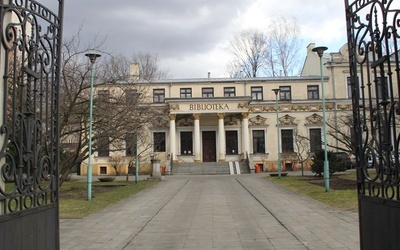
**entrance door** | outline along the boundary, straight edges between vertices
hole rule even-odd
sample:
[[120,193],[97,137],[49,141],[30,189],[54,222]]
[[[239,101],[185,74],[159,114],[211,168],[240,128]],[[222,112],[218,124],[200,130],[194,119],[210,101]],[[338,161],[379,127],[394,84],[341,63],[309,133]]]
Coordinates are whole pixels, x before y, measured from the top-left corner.
[[203,152],[203,162],[216,162],[216,135],[215,131],[203,131],[202,134],[202,140],[203,144],[202,148]]

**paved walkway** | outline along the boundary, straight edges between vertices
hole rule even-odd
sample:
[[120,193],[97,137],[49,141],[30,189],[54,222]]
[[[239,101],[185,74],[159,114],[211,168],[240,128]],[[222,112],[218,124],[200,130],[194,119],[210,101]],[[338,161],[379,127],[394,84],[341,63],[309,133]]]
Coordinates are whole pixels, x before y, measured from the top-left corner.
[[359,249],[358,224],[357,212],[341,212],[282,188],[261,178],[266,174],[253,174],[251,175],[221,176],[167,176],[162,183],[129,198],[111,207],[82,219],[61,220],[61,249],[127,249],[293,249]]

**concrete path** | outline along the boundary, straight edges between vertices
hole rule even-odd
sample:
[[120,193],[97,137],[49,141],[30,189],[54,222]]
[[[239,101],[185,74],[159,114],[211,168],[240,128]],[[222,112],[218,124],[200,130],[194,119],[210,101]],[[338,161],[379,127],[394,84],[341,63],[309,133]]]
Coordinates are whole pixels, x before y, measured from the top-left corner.
[[170,249],[359,249],[358,220],[358,213],[337,211],[313,200],[289,191],[263,179],[266,174],[251,174],[253,175],[217,176],[167,176],[162,183],[127,199],[111,207],[82,219],[61,220],[61,249]]

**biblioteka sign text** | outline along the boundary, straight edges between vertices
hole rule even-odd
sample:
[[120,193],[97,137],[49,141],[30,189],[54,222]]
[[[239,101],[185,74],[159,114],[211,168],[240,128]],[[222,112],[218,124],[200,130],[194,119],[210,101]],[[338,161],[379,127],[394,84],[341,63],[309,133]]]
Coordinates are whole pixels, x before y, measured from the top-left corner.
[[229,108],[228,104],[190,104],[190,110],[225,110],[229,109]]

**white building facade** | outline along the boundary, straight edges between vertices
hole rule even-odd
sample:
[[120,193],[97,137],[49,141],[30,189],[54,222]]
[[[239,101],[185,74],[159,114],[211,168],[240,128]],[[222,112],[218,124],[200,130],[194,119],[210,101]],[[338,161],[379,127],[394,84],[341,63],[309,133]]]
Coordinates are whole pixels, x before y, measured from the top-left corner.
[[[159,159],[163,167],[172,159],[173,163],[247,161],[261,166],[264,171],[277,171],[278,152],[281,153],[282,167],[284,171],[298,170],[301,166],[300,160],[310,156],[315,152],[322,149],[323,127],[321,80],[318,55],[311,51],[316,45],[311,44],[307,47],[308,51],[301,76],[290,77],[224,78],[187,79],[177,80],[155,80],[151,82],[140,82],[135,84],[147,85],[149,89],[146,95],[147,101],[152,108],[160,110],[163,115],[155,121],[147,132],[153,142],[149,154]],[[330,126],[350,135],[351,127],[342,127],[337,121],[339,116],[351,116],[351,94],[348,79],[349,75],[347,46],[345,45],[336,53],[325,53],[323,66],[325,89],[326,117]],[[341,142],[328,135],[328,145],[336,146],[327,149],[334,151]],[[98,158],[93,165],[93,170],[96,174],[96,167],[107,166],[107,161]],[[140,166],[150,165],[150,158],[140,158]],[[306,138],[307,144],[299,145],[299,138]],[[305,161],[303,167],[308,170],[310,161]],[[274,89],[279,89],[277,103]],[[278,122],[276,117],[278,112]],[[277,133],[277,123],[279,128]],[[300,159],[299,154],[303,155]]]

